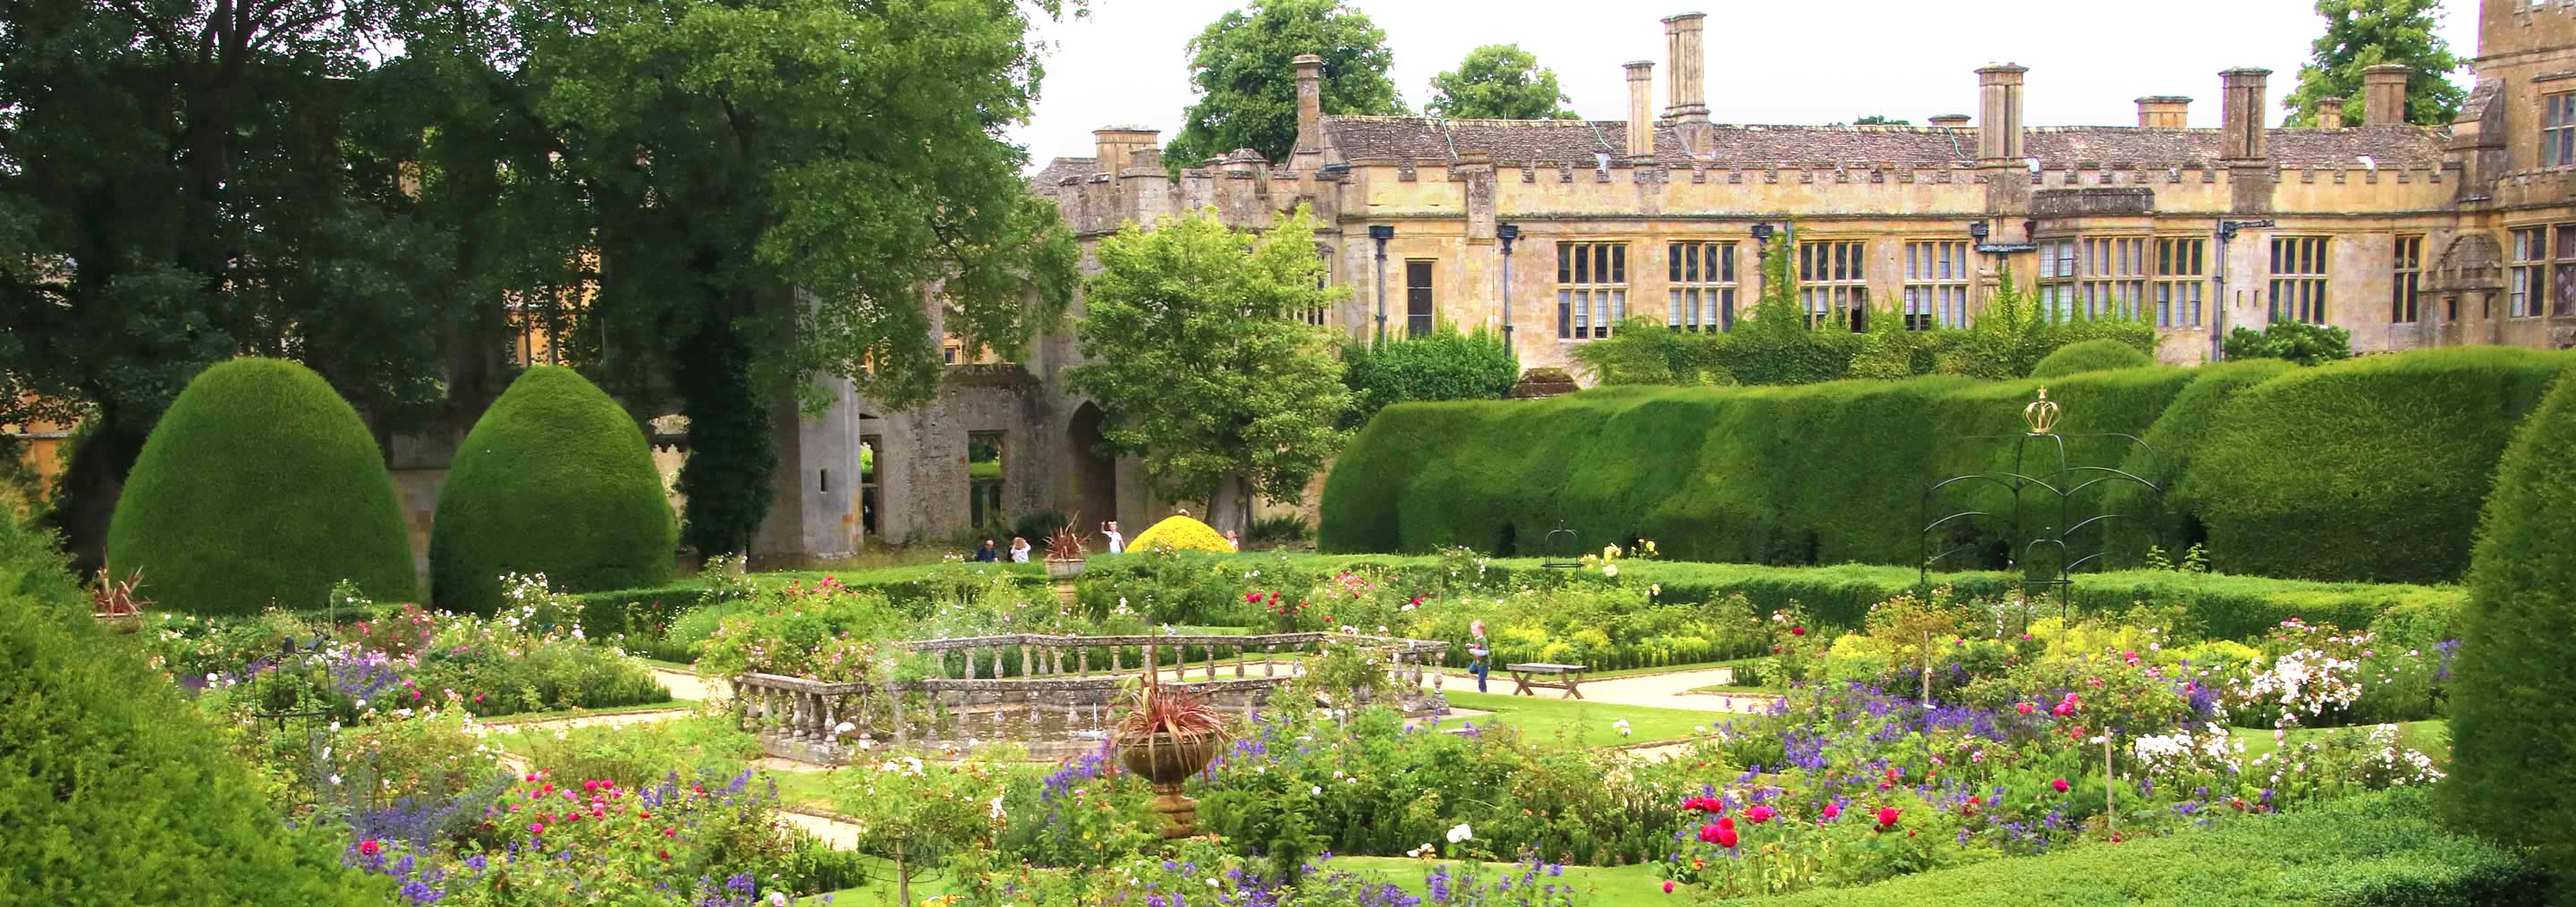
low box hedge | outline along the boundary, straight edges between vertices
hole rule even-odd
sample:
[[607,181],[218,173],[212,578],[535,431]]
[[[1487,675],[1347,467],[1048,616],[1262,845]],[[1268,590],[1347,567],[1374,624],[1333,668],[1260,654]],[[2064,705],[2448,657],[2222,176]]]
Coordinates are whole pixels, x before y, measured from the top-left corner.
[[2254,819],[2212,831],[2080,848],[2037,857],[2001,860],[1910,876],[1870,886],[1726,901],[1738,907],[1908,907],[1925,904],[1970,907],[2127,905],[2133,907],[2228,905],[2235,907],[2510,907],[2545,904],[2551,884],[2543,868],[2508,850],[2452,832],[2438,824],[2426,791],[2399,789],[2352,798],[2312,810]]

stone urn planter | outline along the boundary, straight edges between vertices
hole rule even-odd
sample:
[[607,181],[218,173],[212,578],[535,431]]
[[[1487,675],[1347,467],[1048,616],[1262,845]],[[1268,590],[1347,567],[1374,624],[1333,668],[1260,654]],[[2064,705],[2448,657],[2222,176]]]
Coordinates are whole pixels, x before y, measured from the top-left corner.
[[1148,780],[1157,795],[1152,808],[1163,816],[1163,836],[1168,839],[1186,838],[1195,834],[1196,803],[1193,799],[1182,794],[1184,782],[1206,768],[1218,751],[1221,740],[1213,735],[1184,739],[1165,732],[1120,742],[1119,753],[1122,764],[1128,771]]
[[1078,576],[1083,572],[1085,561],[1079,558],[1073,559],[1049,559],[1044,562],[1046,575],[1053,579],[1066,580]]

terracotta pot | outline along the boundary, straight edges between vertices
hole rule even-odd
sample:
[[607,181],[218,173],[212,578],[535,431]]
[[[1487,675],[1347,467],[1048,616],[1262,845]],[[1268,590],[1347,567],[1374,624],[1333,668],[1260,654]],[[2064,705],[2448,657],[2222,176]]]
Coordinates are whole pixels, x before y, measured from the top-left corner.
[[1181,793],[1187,780],[1205,769],[1218,752],[1219,740],[1212,736],[1185,741],[1166,734],[1155,735],[1121,742],[1119,746],[1121,762],[1128,771],[1148,780],[1157,794],[1153,808],[1165,819],[1162,833],[1165,838],[1186,838],[1195,834],[1195,801]]

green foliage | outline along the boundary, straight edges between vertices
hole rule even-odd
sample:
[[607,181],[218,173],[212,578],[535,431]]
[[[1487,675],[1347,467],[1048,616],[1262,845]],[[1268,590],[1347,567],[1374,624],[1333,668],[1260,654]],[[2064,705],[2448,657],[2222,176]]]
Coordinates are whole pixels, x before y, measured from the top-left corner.
[[108,560],[117,576],[140,569],[148,595],[167,610],[206,615],[251,615],[275,603],[288,608],[318,607],[334,584],[348,578],[374,598],[395,601],[411,598],[415,584],[412,553],[389,472],[374,439],[353,409],[318,375],[297,363],[245,357],[210,367],[190,383],[155,426],[125,486],[108,537]]
[[1471,333],[1438,330],[1422,337],[1393,339],[1373,345],[1356,343],[1343,347],[1344,383],[1352,393],[1352,405],[1340,425],[1347,431],[1364,425],[1382,407],[1396,403],[1422,401],[1500,399],[1506,397],[1520,374],[1517,358],[1499,336],[1481,329]]
[[442,610],[488,614],[501,604],[503,574],[544,574],[557,589],[574,592],[658,586],[671,580],[675,526],[661,479],[641,430],[614,401],[572,369],[539,365],[526,371],[481,417],[463,441],[442,489],[430,546],[433,603]]
[[1302,206],[1256,238],[1226,227],[1209,210],[1162,222],[1150,233],[1131,223],[1098,247],[1101,270],[1090,278],[1079,336],[1082,354],[1093,362],[1069,370],[1071,387],[1098,400],[1108,414],[1102,433],[1122,454],[1138,457],[1149,483],[1165,497],[1212,500],[1226,487],[1240,488],[1239,510],[1248,518],[1252,493],[1289,504],[1301,500],[1310,477],[1339,451],[1348,434],[1336,428],[1352,399],[1330,330],[1297,321],[1293,314],[1328,304],[1348,289],[1319,287],[1322,264],[1313,251],[1314,220]]
[[2211,569],[2229,573],[2377,581],[2432,582],[2457,579],[2467,568],[2478,512],[2512,433],[2566,366],[2565,356],[2506,348],[2449,348],[2362,359],[2286,374],[2238,392],[2215,413],[2174,495],[2175,511],[2195,514],[2207,525]]
[[1609,338],[1590,341],[1573,348],[1574,358],[1601,384],[1695,385],[1707,382],[1705,361],[1709,344],[1702,335],[1671,331],[1660,321],[1651,317],[1635,316],[1618,323]]
[[1451,119],[1496,119],[1509,120],[1576,119],[1576,113],[1565,107],[1569,99],[1562,94],[1555,72],[1540,66],[1534,55],[1515,44],[1482,45],[1469,52],[1457,70],[1440,73],[1429,81],[1433,99],[1425,106],[1429,115]]
[[1250,531],[1243,535],[1247,544],[1257,543],[1274,546],[1302,543],[1310,539],[1313,534],[1312,524],[1303,516],[1292,512],[1254,519]]
[[[1951,376],[1893,382],[1670,390],[1610,388],[1537,402],[1413,404],[1387,409],[1361,433],[1327,480],[1320,528],[1323,551],[1422,551],[1456,544],[1504,554],[1533,554],[1561,520],[1591,545],[1642,537],[1659,540],[1669,556],[1690,560],[1785,564],[1914,563],[1924,556],[1919,519],[1923,485],[1938,478],[2010,468],[2009,444],[1956,442],[1956,437],[2020,432],[2019,410],[2035,393],[2035,382],[1977,383]],[[2194,374],[2183,369],[2138,369],[2051,381],[2051,397],[2063,401],[2067,433],[2141,432]],[[2117,462],[2127,445],[2110,439],[2076,438],[2069,455],[2076,464]],[[1958,503],[2010,509],[1998,492],[1971,492]]]
[[2213,830],[2064,850],[2033,858],[1994,861],[1925,873],[1865,887],[1815,891],[1793,896],[1725,902],[1768,907],[1873,907],[1933,902],[1981,907],[2002,907],[2041,903],[2101,907],[2116,905],[2167,907],[2220,903],[2250,907],[2329,904],[2338,907],[2465,907],[2489,905],[2536,905],[2547,886],[2543,870],[2515,853],[2447,832],[2427,816],[2430,798],[2420,790],[2400,789],[2350,798],[2317,809],[2255,819]]
[[14,902],[78,905],[138,904],[217,905],[260,903],[379,905],[393,898],[388,886],[341,866],[337,836],[323,827],[284,828],[241,765],[226,754],[217,736],[129,646],[92,619],[48,539],[23,530],[13,518],[0,518],[0,669],[0,747],[0,822],[11,831],[0,838],[0,888]]
[[2484,513],[2469,582],[2471,599],[2457,665],[2452,725],[2456,777],[2449,786],[2451,814],[2459,825],[2494,839],[2533,849],[2546,866],[2576,867],[2576,751],[2576,717],[2567,707],[2576,690],[2576,649],[2565,631],[2576,610],[2576,569],[2557,554],[2576,542],[2576,484],[2567,473],[2567,455],[2576,443],[2576,382],[2562,378],[2518,433],[2501,463]]
[[1874,114],[1861,116],[1852,121],[1854,125],[1866,126],[1871,125],[1910,125],[1910,120],[1893,118]]
[[1184,128],[1167,149],[1167,163],[1185,168],[1240,148],[1252,148],[1274,162],[1288,161],[1298,128],[1295,73],[1288,63],[1296,55],[1313,53],[1323,57],[1320,103],[1324,114],[1395,115],[1405,110],[1388,73],[1392,58],[1383,32],[1363,13],[1340,0],[1256,0],[1246,8],[1227,12],[1189,42],[1191,85],[1198,100],[1186,111]]
[[688,420],[690,447],[677,476],[677,490],[686,503],[679,538],[704,561],[749,551],[751,537],[766,516],[776,490],[771,478],[778,465],[769,412],[751,372],[752,351],[734,329],[708,325],[687,342],[673,364],[673,382],[680,401],[680,414]]
[[2122,470],[2156,485],[2163,492],[2153,496],[2129,482],[2106,486],[2104,511],[2151,521],[2151,531],[2115,533],[2116,563],[2135,563],[2143,546],[2158,545],[2200,554],[2202,565],[2206,565],[2205,529],[2182,486],[2197,452],[2201,450],[2226,404],[2240,392],[2291,371],[2295,366],[2278,359],[2253,359],[2209,364],[2196,368],[2194,380],[2179,393],[2119,465]]
[[2030,373],[2032,378],[2052,378],[2095,371],[2103,371],[2150,366],[2154,364],[2153,358],[2132,345],[2111,340],[2103,339],[2085,341],[2061,347],[2036,364]]
[[2299,365],[2310,366],[2352,358],[2349,329],[2314,325],[2301,322],[2274,322],[2259,332],[2241,327],[2233,329],[2222,345],[2222,354],[2229,359],[2268,358],[2286,360]]
[[2289,112],[2285,127],[2315,127],[2320,100],[2345,99],[2345,123],[2358,123],[2363,112],[2364,70],[2372,65],[2395,63],[2408,66],[2408,96],[2404,122],[2419,125],[2447,126],[2456,118],[2467,92],[2449,78],[2468,62],[2455,55],[2439,32],[2443,0],[2316,0],[2315,9],[2326,21],[2326,31],[2313,42],[2310,61],[2301,67],[2298,84],[2282,103]]

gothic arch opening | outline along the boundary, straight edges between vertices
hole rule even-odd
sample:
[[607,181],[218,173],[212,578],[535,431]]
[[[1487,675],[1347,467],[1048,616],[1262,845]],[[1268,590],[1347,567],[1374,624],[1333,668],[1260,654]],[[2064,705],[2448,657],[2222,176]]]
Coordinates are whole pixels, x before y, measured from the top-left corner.
[[[1071,515],[1079,519],[1083,530],[1093,531],[1100,522],[1117,519],[1117,490],[1115,460],[1103,438],[1101,430],[1105,415],[1095,403],[1086,402],[1077,409],[1070,422],[1066,435],[1072,467]],[[1122,527],[1130,538],[1143,527]]]

